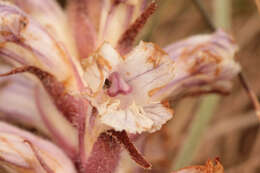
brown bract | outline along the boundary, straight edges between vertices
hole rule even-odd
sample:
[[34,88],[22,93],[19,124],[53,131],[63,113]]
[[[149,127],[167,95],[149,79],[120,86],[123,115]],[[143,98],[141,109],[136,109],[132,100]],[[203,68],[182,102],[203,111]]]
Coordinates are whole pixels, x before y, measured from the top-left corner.
[[156,2],[152,2],[147,8],[135,21],[123,34],[119,40],[117,44],[117,50],[119,51],[121,55],[124,55],[130,51],[133,46],[133,44],[137,35],[143,27],[149,18],[155,11],[157,7],[157,3]]
[[111,130],[107,132],[109,134],[113,137],[120,143],[121,143],[128,152],[134,161],[144,168],[147,169],[151,169],[152,165],[147,161],[146,160],[133,144],[130,140],[126,132],[127,131],[117,132],[113,130]]

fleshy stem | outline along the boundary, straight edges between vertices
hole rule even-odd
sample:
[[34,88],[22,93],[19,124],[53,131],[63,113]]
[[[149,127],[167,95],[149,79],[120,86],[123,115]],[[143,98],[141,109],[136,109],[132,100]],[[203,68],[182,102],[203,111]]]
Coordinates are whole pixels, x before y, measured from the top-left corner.
[[[201,101],[197,111],[194,119],[189,130],[189,133],[187,137],[181,150],[177,156],[173,169],[175,170],[179,169],[188,165],[192,162],[194,157],[196,154],[199,145],[202,140],[203,135],[207,128],[210,121],[213,116],[216,109],[220,101],[221,97],[217,95],[211,95],[207,96],[201,97]],[[227,30],[230,25],[231,17],[229,12],[230,8],[224,8],[229,6],[230,0],[215,0],[215,17],[217,16],[218,20],[216,20],[216,24]],[[192,0],[201,13],[207,24],[212,31],[215,31],[216,27],[214,25],[211,21],[207,13],[204,9],[202,5],[199,0]],[[222,21],[221,18],[226,18]]]

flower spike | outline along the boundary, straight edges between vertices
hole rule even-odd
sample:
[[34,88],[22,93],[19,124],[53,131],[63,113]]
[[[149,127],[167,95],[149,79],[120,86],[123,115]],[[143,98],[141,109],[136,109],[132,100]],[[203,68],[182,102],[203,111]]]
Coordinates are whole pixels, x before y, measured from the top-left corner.
[[[0,56],[8,67],[4,69],[0,67],[0,86],[6,80],[8,86],[2,85],[0,99],[8,102],[0,102],[0,114],[7,112],[11,114],[18,112],[20,108],[27,111],[20,111],[22,115],[15,115],[18,124],[23,121],[44,132],[47,137],[59,146],[59,148],[50,143],[39,144],[43,141],[33,135],[0,122],[0,150],[6,152],[0,152],[0,164],[11,165],[33,172],[35,168],[38,172],[57,173],[75,172],[82,173],[111,173],[115,171],[120,160],[121,145],[125,148],[131,157],[137,164],[146,169],[150,169],[151,165],[134,146],[131,136],[138,136],[142,133],[147,132],[151,133],[160,129],[173,115],[173,110],[169,107],[168,100],[180,94],[188,94],[217,91],[230,91],[231,85],[231,80],[240,70],[239,64],[234,61],[234,55],[237,50],[236,44],[228,34],[220,30],[212,34],[195,36],[171,45],[163,49],[153,43],[140,42],[137,46],[133,46],[134,39],[157,7],[156,0],[148,4],[148,0],[73,0],[69,1],[67,10],[72,29],[67,27],[67,23],[64,11],[58,6],[55,0],[12,0],[13,4],[0,1]],[[21,151],[16,152],[6,144],[5,139]],[[70,37],[70,29],[74,32],[75,42]],[[10,75],[29,72],[30,73],[11,77]],[[57,153],[60,147],[66,155]],[[24,150],[26,158],[20,155]],[[22,121],[27,113],[29,118]],[[15,69],[6,73],[11,68]]]

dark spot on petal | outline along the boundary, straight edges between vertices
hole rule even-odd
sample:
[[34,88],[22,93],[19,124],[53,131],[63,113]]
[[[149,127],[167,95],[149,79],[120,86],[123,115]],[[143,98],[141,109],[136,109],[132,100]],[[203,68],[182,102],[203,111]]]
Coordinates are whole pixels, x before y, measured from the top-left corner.
[[107,89],[111,87],[111,81],[108,79],[106,79],[104,83],[104,84],[103,88]]

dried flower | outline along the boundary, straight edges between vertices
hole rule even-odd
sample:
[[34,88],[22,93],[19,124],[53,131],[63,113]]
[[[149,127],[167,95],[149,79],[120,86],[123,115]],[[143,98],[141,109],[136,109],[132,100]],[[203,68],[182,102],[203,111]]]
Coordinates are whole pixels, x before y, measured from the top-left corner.
[[224,169],[219,160],[217,159],[213,160],[215,161],[208,160],[210,161],[207,161],[205,165],[192,166],[185,168],[182,169],[177,171],[171,172],[174,173],[224,173]]
[[[0,162],[7,171],[15,170],[19,172],[59,172],[100,173],[114,172],[120,160],[121,144],[128,151],[134,161],[144,168],[152,167],[137,150],[131,141],[138,133],[158,131],[172,116],[173,112],[168,103],[169,98],[173,99],[180,95],[189,95],[204,92],[218,92],[225,93],[230,91],[231,80],[240,70],[239,65],[233,60],[237,47],[233,39],[227,34],[220,30],[213,34],[196,36],[169,46],[163,49],[153,43],[140,42],[135,48],[133,42],[135,37],[146,21],[156,8],[156,3],[147,4],[145,0],[119,0],[96,1],[80,0],[70,1],[68,5],[68,22],[64,12],[53,0],[26,0],[22,2],[18,0],[12,0],[13,4],[0,1],[0,56],[5,63],[1,63],[1,82],[0,109],[2,118],[35,128],[52,140],[57,146],[38,137],[34,134],[19,129],[0,121]],[[11,76],[10,75],[25,72],[29,72],[23,75]]]

